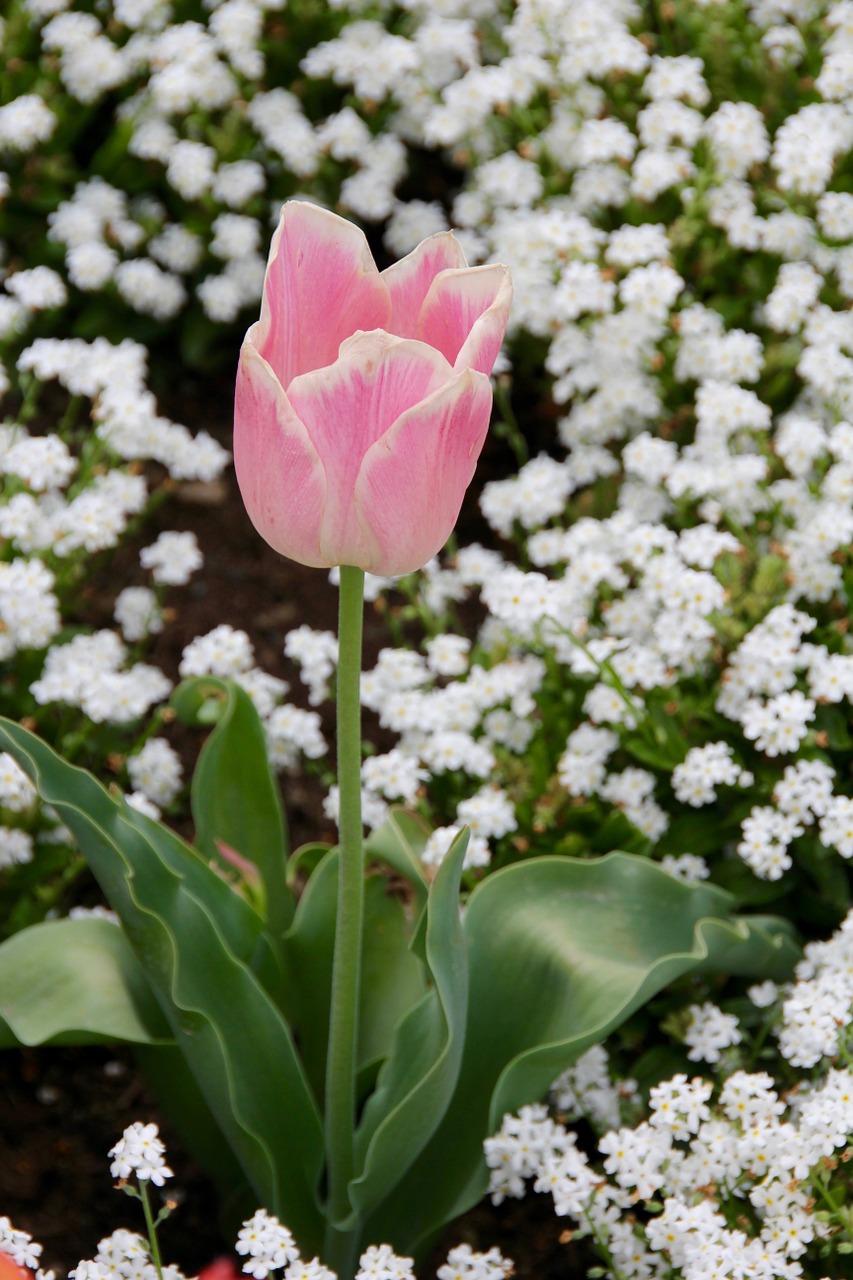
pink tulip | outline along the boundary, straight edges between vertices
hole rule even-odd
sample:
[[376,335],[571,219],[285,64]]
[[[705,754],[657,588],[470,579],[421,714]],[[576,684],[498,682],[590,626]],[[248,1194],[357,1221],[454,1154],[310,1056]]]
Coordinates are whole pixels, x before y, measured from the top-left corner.
[[33,1280],[32,1273],[27,1269],[18,1265],[10,1256],[0,1251],[0,1280]]
[[431,236],[404,259],[379,273],[362,232],[349,222],[310,203],[287,202],[271,244],[259,321],[248,330],[242,347],[236,387],[234,457],[242,497],[255,528],[278,552],[311,567],[350,565],[383,575],[404,574],[426,563],[443,546],[453,528],[488,429],[492,398],[489,376],[504,337],[511,298],[509,271],[503,266],[468,267],[460,245],[450,232]]
[[245,1280],[238,1270],[232,1258],[227,1256],[220,1256],[209,1264],[199,1273],[198,1280]]

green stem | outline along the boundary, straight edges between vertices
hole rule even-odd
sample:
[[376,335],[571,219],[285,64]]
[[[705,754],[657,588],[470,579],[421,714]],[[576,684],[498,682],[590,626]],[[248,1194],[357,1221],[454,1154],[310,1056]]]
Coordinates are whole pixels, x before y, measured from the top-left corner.
[[139,1182],[139,1197],[142,1203],[148,1234],[151,1258],[159,1280],[163,1280],[162,1265],[156,1228],[150,1205],[148,1193],[148,1182],[140,1177]]
[[355,1114],[355,1084],[364,903],[364,887],[361,800],[361,722],[360,689],[364,570],[342,565],[340,572],[339,620],[339,653],[337,683],[337,730],[339,806],[339,864],[338,901],[332,981],[330,1026],[326,1084],[326,1151],[328,1182],[328,1246],[340,1257],[341,1232],[332,1225],[344,1221],[351,1211],[347,1187],[353,1173]]

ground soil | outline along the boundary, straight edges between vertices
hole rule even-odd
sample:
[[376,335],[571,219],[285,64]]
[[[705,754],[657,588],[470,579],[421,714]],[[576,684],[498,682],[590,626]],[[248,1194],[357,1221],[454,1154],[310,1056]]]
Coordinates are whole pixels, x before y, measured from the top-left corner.
[[[44,1244],[43,1262],[62,1276],[82,1258],[92,1257],[99,1239],[119,1226],[143,1229],[141,1207],[112,1188],[107,1151],[133,1120],[159,1121],[175,1175],[169,1190],[181,1204],[161,1228],[164,1257],[192,1275],[232,1245],[217,1226],[217,1196],[209,1180],[187,1155],[156,1104],[129,1051],[98,1047],[11,1051],[0,1054],[0,1213]],[[223,621],[250,632],[259,666],[290,681],[298,701],[299,678],[282,654],[283,633],[299,623],[334,630],[337,594],[322,571],[305,569],[274,554],[250,527],[230,470],[220,483],[180,485],[139,536],[110,560],[80,598],[79,620],[109,626],[111,602],[120,586],[145,579],[138,565],[138,550],[163,529],[192,529],[206,556],[204,570],[170,596],[170,623],[154,647],[153,660],[175,679],[183,646]],[[516,1261],[518,1276],[541,1279],[582,1274],[575,1254],[544,1196],[494,1209],[484,1205],[457,1224],[437,1254],[443,1258],[448,1245],[464,1240],[483,1250],[495,1244]],[[232,373],[227,369],[215,378],[176,380],[160,392],[161,411],[195,429],[204,427],[227,444],[231,425]],[[285,779],[284,790],[293,846],[309,839],[331,839],[335,833],[321,811],[322,790],[318,782],[300,777]],[[511,461],[499,440],[489,442],[478,475],[478,482],[510,472]],[[367,663],[388,640],[381,612],[368,609],[364,626]],[[489,537],[476,508],[476,488],[463,511],[461,529],[464,542]],[[175,729],[173,739],[189,761],[198,747],[198,740]],[[97,886],[84,882],[76,891],[83,901],[97,900]],[[433,1259],[423,1274],[434,1274]],[[331,741],[333,724],[324,725]]]

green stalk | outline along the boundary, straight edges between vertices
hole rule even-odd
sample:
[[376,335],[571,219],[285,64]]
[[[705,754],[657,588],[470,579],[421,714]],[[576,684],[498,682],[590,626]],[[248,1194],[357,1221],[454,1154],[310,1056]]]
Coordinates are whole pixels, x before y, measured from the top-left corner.
[[139,1198],[141,1199],[148,1233],[150,1256],[159,1280],[163,1280],[163,1272],[156,1227],[151,1210],[148,1194],[148,1181],[139,1177]]
[[330,1026],[326,1082],[326,1109],[325,1118],[329,1224],[324,1262],[338,1270],[339,1280],[345,1280],[353,1267],[358,1230],[340,1231],[332,1225],[350,1216],[347,1186],[353,1174],[355,1115],[355,1086],[364,901],[364,885],[361,798],[361,718],[360,695],[364,570],[341,565],[339,605],[339,654],[337,680],[337,743],[339,799],[339,871],[337,916],[332,981]]

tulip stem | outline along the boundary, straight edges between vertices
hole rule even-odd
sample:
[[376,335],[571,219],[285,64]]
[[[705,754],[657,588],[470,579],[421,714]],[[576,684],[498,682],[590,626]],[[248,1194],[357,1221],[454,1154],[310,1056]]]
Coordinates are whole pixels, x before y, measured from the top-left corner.
[[326,1149],[328,1188],[328,1218],[330,1225],[347,1219],[351,1210],[347,1188],[352,1175],[356,1096],[355,1091],[364,900],[363,839],[361,808],[361,716],[360,695],[364,570],[341,565],[339,605],[339,652],[337,682],[337,744],[339,800],[339,873],[326,1086]]

